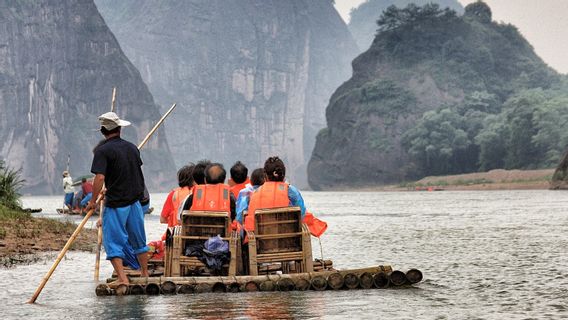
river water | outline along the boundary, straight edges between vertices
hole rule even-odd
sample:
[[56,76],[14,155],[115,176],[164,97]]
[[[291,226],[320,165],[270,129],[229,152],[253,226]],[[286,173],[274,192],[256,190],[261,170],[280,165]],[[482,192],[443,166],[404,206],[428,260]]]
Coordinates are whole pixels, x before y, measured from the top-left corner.
[[[180,319],[184,318],[301,319],[484,319],[537,319],[568,318],[568,196],[567,192],[540,190],[536,191],[414,192],[304,192],[305,201],[316,215],[329,223],[329,229],[322,237],[324,259],[333,259],[335,268],[353,268],[387,264],[404,271],[415,266],[424,272],[425,280],[415,287],[403,289],[309,292],[290,292],[153,296],[97,297],[94,292],[93,273],[95,254],[72,252],[63,260],[34,305],[26,304],[54,260],[52,256],[39,263],[0,270],[0,313],[5,318],[34,318],[49,319],[72,318],[157,318]],[[145,218],[148,240],[157,239],[163,231],[158,216],[165,194],[157,194],[152,197],[155,212]],[[25,197],[24,206],[43,207],[46,212],[38,215],[58,217],[54,209],[62,204],[60,197]],[[111,273],[110,263],[103,261],[101,273],[104,277]],[[314,241],[314,257],[320,257],[319,245]]]

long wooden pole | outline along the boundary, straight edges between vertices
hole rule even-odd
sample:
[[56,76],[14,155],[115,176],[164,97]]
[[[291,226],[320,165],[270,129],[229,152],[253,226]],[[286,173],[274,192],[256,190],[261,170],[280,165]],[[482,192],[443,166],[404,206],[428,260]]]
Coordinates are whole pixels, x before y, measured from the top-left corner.
[[175,109],[176,105],[176,103],[174,103],[170,108],[161,118],[151,130],[149,133],[138,146],[138,149],[140,149],[144,146],[151,136],[159,127],[164,121],[171,112]]
[[[102,223],[98,228],[97,243],[96,260],[95,265],[94,280],[98,282],[99,280],[100,259],[102,242]],[[102,222],[104,211],[104,203],[105,202],[101,201],[100,206],[100,211],[99,216]]]
[[[81,222],[71,236],[59,254],[54,263],[48,272],[44,277],[32,297],[27,303],[34,303],[41,292],[43,288],[62,259],[84,226],[92,215],[95,209],[89,210]],[[102,193],[97,199],[97,204],[102,197]]]
[[[34,303],[53,273],[64,256],[88,220],[92,215],[95,209],[96,205],[95,207],[88,211],[86,215],[71,236],[62,250],[59,254],[54,263],[48,272],[44,277],[32,297],[27,303]],[[165,115],[161,118],[138,146],[138,150],[142,148],[153,134],[163,122],[168,115],[172,112],[176,105],[175,102]],[[102,197],[100,193],[95,203],[98,204]]]
[[114,112],[115,110],[116,94],[116,87],[113,87],[112,97],[111,106],[111,112]]
[[[100,258],[102,243],[102,223],[98,227],[97,247],[96,252],[96,259],[95,264],[94,279],[95,281],[99,281]],[[115,108],[116,98],[116,87],[113,87],[111,103],[111,112],[114,112]],[[100,209],[99,217],[101,221],[102,221],[104,210],[104,202],[101,202]],[[103,187],[104,189],[104,184]]]
[[[68,154],[67,164],[66,169],[67,173],[69,171],[70,161],[70,154]],[[66,212],[65,211],[65,189],[64,192],[64,197],[62,209],[62,213]],[[70,205],[73,206],[73,203]]]

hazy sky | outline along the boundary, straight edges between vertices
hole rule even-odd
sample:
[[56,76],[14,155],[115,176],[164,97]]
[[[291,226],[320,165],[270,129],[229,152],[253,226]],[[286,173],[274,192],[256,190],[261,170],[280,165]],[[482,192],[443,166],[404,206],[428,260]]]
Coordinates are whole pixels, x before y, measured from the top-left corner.
[[[534,47],[536,51],[550,66],[563,73],[568,73],[568,0],[484,0],[492,9],[494,20],[514,24]],[[350,9],[357,6],[366,0],[335,0],[337,9],[343,18],[348,22]],[[458,0],[464,6],[476,0]]]

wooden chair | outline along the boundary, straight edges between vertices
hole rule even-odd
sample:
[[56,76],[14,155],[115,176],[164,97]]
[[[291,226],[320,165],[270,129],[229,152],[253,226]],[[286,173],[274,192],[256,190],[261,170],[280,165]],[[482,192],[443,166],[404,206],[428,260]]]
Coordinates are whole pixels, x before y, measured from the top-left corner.
[[174,238],[172,248],[171,263],[171,267],[165,269],[170,271],[168,276],[206,275],[207,275],[207,269],[205,265],[195,257],[188,257],[184,255],[185,245],[202,244],[211,237],[220,235],[222,239],[229,242],[229,248],[231,257],[229,264],[225,265],[223,275],[234,276],[238,274],[242,268],[240,245],[240,238],[238,233],[230,230],[230,218],[226,212],[194,211],[182,211],[182,225],[174,228]]
[[298,207],[282,207],[284,208],[264,209],[255,211],[255,232],[247,232],[249,243],[249,271],[250,275],[255,275],[273,273],[277,271],[284,273],[313,272],[313,265],[311,245],[311,236],[307,227],[302,223],[301,214],[301,209]]

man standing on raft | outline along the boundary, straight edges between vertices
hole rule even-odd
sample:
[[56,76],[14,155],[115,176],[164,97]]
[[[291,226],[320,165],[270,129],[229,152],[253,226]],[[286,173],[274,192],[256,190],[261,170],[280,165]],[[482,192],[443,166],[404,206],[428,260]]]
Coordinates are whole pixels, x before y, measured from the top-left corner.
[[[141,277],[148,277],[147,262],[147,248],[144,224],[144,215],[139,200],[143,198],[144,192],[144,178],[141,168],[142,162],[138,148],[133,144],[120,138],[121,127],[131,125],[128,121],[122,120],[113,112],[109,112],[98,117],[101,124],[100,130],[105,138],[104,143],[95,149],[91,170],[95,176],[93,186],[93,195],[88,205],[87,210],[95,207],[95,203],[104,183],[107,189],[105,195],[105,211],[102,219],[103,243],[107,256],[107,260],[110,260],[117,274],[118,279],[115,284],[128,284],[129,280],[124,272],[123,263],[135,265],[137,261],[132,261],[132,251],[136,256],[141,268]],[[101,223],[100,218],[97,224]]]

